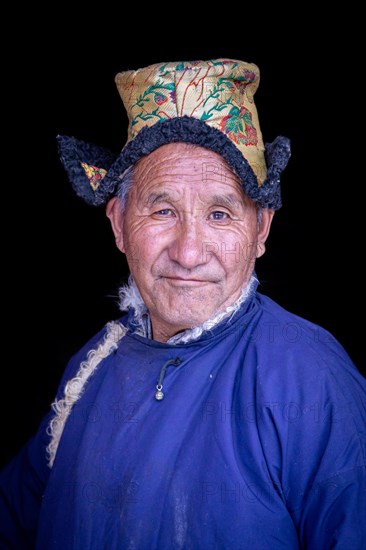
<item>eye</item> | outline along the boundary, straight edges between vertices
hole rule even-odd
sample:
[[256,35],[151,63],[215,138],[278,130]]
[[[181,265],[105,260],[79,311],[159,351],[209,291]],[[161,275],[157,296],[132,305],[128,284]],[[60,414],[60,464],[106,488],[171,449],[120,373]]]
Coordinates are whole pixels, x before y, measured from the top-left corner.
[[161,217],[170,217],[174,215],[174,214],[173,210],[169,209],[161,209],[161,210],[154,212],[153,215]]
[[221,211],[214,211],[210,213],[209,218],[212,220],[216,221],[220,221],[229,220],[230,218],[229,214],[225,212]]

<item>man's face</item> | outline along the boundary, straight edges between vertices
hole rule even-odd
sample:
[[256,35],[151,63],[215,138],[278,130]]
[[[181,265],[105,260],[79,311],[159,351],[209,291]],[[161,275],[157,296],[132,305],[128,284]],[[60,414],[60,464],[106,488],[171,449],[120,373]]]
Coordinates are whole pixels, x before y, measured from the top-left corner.
[[255,257],[262,255],[273,212],[265,210],[262,221],[259,227],[255,205],[245,195],[238,180],[221,157],[210,150],[181,143],[176,143],[163,146],[139,161],[136,166],[133,185],[130,191],[125,211],[121,213],[119,199],[112,199],[107,208],[107,214],[111,219],[118,247],[126,254],[131,273],[150,312],[154,339],[164,342],[179,331],[198,325],[235,302],[250,279],[254,266]]

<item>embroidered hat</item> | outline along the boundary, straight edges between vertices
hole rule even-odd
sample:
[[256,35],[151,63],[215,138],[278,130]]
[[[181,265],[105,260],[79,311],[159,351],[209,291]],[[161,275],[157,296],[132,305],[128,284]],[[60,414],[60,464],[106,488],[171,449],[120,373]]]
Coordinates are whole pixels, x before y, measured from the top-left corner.
[[128,140],[119,155],[102,148],[67,136],[58,136],[60,157],[75,191],[88,203],[96,206],[106,203],[117,191],[121,175],[141,158],[165,144],[176,142],[187,142],[208,148],[221,155],[239,178],[247,195],[262,207],[278,209],[281,205],[280,186],[280,174],[287,164],[290,154],[290,141],[281,135],[270,144],[263,144],[257,112],[253,97],[259,85],[259,70],[256,65],[237,60],[217,59],[208,61],[176,62],[155,64],[135,71],[126,71],[117,74],[115,80],[129,119]]

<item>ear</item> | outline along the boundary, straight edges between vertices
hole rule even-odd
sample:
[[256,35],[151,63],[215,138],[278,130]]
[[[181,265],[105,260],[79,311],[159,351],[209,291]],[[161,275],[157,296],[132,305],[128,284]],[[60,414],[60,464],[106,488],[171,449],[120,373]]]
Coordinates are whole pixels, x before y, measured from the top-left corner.
[[119,250],[125,253],[124,241],[123,236],[123,215],[120,202],[118,197],[114,197],[106,204],[106,214],[110,221],[115,238],[116,244]]
[[264,208],[261,212],[261,217],[258,229],[257,250],[256,257],[259,258],[264,254],[265,250],[265,243],[269,234],[270,229],[273,218],[275,211],[272,209]]

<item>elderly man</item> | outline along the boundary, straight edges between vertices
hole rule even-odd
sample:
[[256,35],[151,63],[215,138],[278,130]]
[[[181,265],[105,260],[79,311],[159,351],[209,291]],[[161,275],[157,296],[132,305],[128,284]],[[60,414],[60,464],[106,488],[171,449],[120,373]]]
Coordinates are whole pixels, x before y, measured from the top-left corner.
[[253,95],[260,81],[257,66],[240,61],[222,60],[160,64],[117,75],[117,85],[130,118],[128,142],[119,156],[73,138],[59,137],[61,158],[77,193],[92,205],[105,204],[118,248],[126,255],[131,273],[129,285],[121,290],[122,318],[110,323],[70,360],[51,411],[35,436],[2,474],[2,539],[4,548],[86,549],[297,549],[364,548],[365,538],[364,436],[365,432],[365,382],[340,345],[327,331],[290,313],[256,291],[255,259],[263,254],[275,209],[280,207],[279,177],[289,158],[289,141],[280,137],[264,151]]

